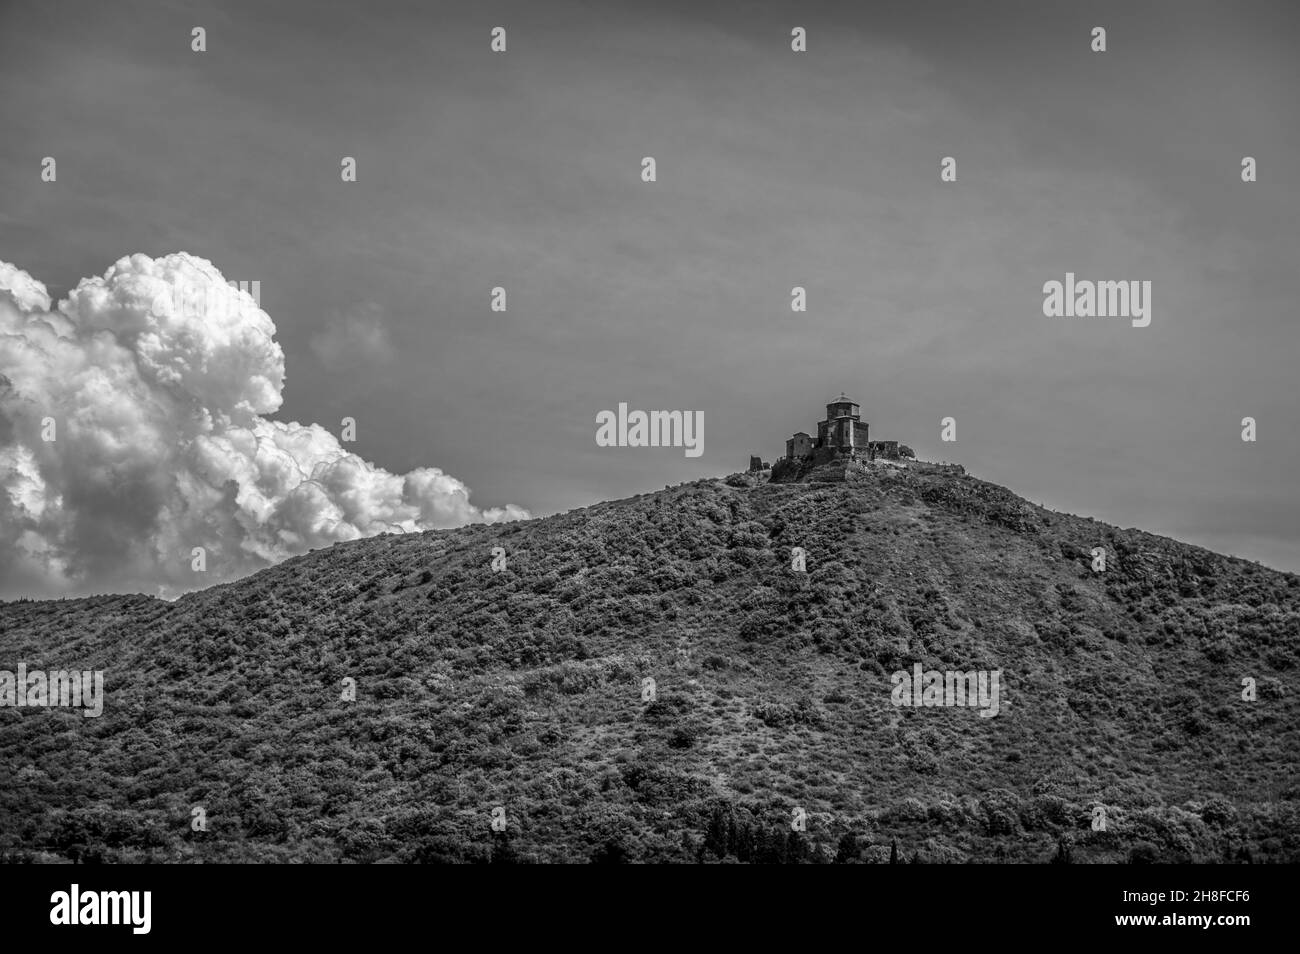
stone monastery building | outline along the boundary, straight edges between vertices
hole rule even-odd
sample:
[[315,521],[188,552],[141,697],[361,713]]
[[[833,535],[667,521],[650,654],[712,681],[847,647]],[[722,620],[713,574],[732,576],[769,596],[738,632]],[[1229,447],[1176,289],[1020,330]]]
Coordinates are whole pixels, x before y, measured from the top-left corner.
[[870,441],[868,422],[861,420],[860,405],[841,392],[840,396],[826,406],[826,419],[818,422],[816,439],[805,432],[798,432],[786,441],[786,459],[793,461],[811,459],[818,464],[837,458],[884,459],[900,459],[899,443],[895,441]]

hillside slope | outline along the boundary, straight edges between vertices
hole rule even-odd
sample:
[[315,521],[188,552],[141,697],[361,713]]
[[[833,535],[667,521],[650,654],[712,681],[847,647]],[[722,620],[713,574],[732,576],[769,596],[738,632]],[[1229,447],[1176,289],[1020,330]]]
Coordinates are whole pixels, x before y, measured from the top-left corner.
[[[1047,861],[1065,845],[1073,861],[1300,861],[1300,725],[1294,688],[1300,627],[1300,578],[1147,534],[1043,510],[988,482],[922,466],[871,469],[844,483],[738,486],[707,480],[535,521],[357,540],[168,603],[140,596],[0,604],[0,669],[104,669],[107,700],[100,719],[60,709],[0,709],[0,854],[12,860],[663,860],[886,860],[895,842],[904,861]],[[1001,671],[1000,713],[991,719],[965,708],[894,706],[891,673],[924,669]],[[1106,548],[1108,569],[1094,573],[1091,548]],[[806,551],[806,573],[791,569],[791,547]],[[191,830],[193,808],[203,806],[208,831]],[[340,699],[344,677],[356,680],[356,702]],[[1244,677],[1256,679],[1257,699],[1242,700]],[[505,833],[492,831],[493,809],[504,809]],[[791,830],[802,809],[807,831]]]

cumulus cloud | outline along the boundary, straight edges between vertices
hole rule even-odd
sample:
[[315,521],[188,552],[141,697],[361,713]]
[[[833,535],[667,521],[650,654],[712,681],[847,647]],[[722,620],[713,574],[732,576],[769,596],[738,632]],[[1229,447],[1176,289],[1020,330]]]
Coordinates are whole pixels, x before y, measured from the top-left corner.
[[[479,510],[462,482],[432,466],[395,475],[349,452],[323,427],[268,419],[282,404],[284,360],[272,320],[247,293],[229,285],[212,263],[184,252],[157,259],[137,254],[120,259],[101,277],[85,279],[54,308],[44,285],[14,266],[0,261],[0,597],[136,590],[168,594],[231,579],[315,547],[389,531],[413,531],[528,517],[518,506]],[[204,547],[208,573],[191,570],[192,548]]]

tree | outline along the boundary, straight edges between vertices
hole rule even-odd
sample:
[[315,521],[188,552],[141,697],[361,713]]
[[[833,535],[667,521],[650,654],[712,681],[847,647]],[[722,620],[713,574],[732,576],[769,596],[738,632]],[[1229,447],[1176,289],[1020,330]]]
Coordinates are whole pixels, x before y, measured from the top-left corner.
[[781,864],[785,859],[785,839],[780,829],[770,832],[759,826],[758,833],[758,842],[756,846],[755,861],[759,863],[772,864]]
[[802,834],[796,831],[789,831],[786,836],[785,842],[784,863],[789,864],[799,864],[807,861],[808,845]]
[[857,836],[852,832],[845,832],[839,840],[835,857],[835,863],[840,864],[848,863],[857,859],[858,853]]
[[494,832],[494,840],[489,863],[498,864],[520,864],[518,856],[510,841],[508,831]]
[[753,825],[748,821],[743,821],[737,826],[735,840],[731,849],[739,861],[749,863],[755,859],[755,839]]
[[898,864],[899,860],[896,840],[891,840],[891,849],[889,861],[890,864]]
[[1050,863],[1055,864],[1068,864],[1072,863],[1072,859],[1071,846],[1066,838],[1063,836],[1058,839],[1057,850]]
[[1159,860],[1159,852],[1153,844],[1142,840],[1129,851],[1129,864],[1156,864]]
[[705,846],[720,859],[726,857],[730,848],[729,840],[730,828],[727,815],[721,806],[714,808],[706,833]]
[[596,849],[591,858],[591,864],[625,864],[629,862],[630,855],[624,840],[619,836],[610,836],[603,844]]

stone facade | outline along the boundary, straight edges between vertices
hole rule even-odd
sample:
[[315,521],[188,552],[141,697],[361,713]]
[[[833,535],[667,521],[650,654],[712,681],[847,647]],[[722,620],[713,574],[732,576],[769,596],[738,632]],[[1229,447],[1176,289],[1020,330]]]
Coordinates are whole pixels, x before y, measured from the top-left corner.
[[805,432],[798,432],[786,441],[786,458],[800,458],[809,456],[812,452],[813,446],[812,438]]
[[860,420],[860,406],[846,397],[843,391],[839,398],[826,406],[826,419],[817,424],[817,440],[812,450],[831,449],[838,454],[853,456],[866,452],[868,445],[868,424]]

